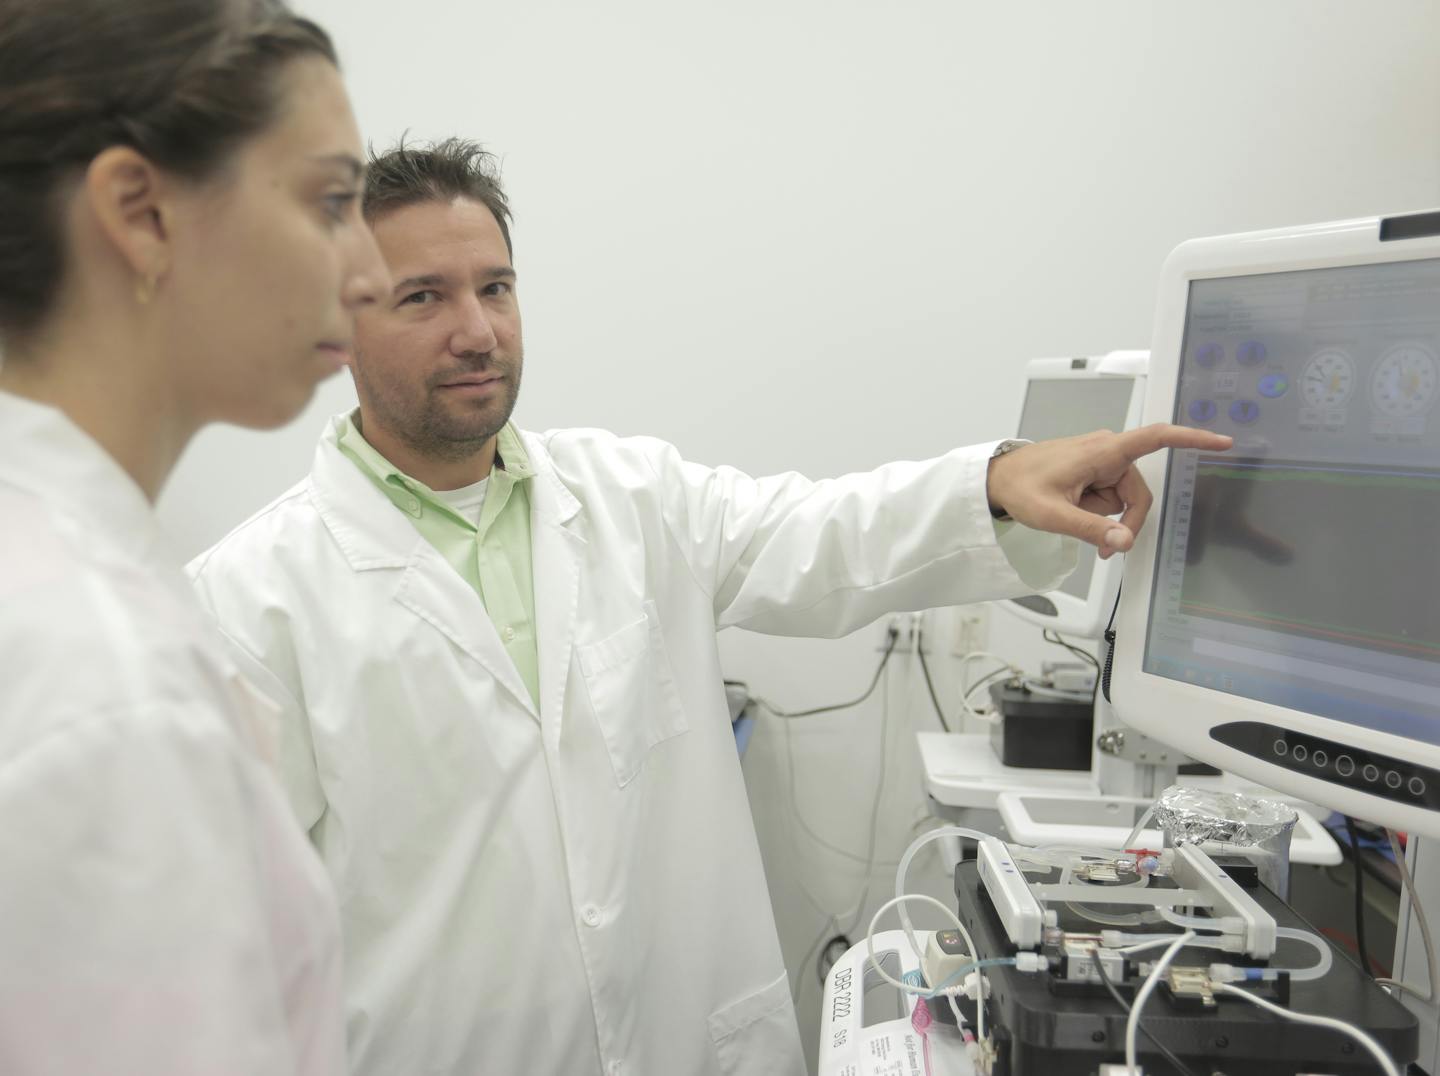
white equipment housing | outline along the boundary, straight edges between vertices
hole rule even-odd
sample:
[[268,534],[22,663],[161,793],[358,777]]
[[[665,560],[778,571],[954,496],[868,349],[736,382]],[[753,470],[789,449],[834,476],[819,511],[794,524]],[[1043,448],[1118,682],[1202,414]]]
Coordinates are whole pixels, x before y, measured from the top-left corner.
[[1377,217],[1191,241],[1178,247],[1162,269],[1144,420],[1172,421],[1235,435],[1235,450],[1218,454],[1180,451],[1148,457],[1139,465],[1157,500],[1149,522],[1127,558],[1111,697],[1123,723],[1200,759],[1271,788],[1410,833],[1440,837],[1440,550],[1431,516],[1440,521],[1440,395],[1440,211],[1387,218]]

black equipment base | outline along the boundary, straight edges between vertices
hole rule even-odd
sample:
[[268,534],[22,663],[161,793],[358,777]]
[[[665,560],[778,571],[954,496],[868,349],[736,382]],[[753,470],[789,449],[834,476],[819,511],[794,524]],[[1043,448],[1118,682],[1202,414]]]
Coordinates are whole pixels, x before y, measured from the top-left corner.
[[[1171,1076],[1177,1071],[1144,1035],[1146,1028],[1197,1074],[1223,1073],[1227,1076],[1290,1076],[1301,1073],[1369,1076],[1377,1070],[1371,1054],[1342,1032],[1287,1021],[1238,998],[1219,995],[1215,1010],[1178,1009],[1164,988],[1153,991],[1142,1016],[1137,1059],[1148,1076]],[[993,1076],[1092,1076],[1103,1063],[1124,1064],[1125,1013],[1102,986],[1065,983],[1048,974],[1022,973],[1004,966],[987,969],[991,987],[986,1032],[993,1026],[999,1053]],[[1334,964],[1323,979],[1290,983],[1287,1009],[1342,1019],[1369,1032],[1403,1070],[1418,1054],[1418,1024],[1408,1011],[1365,976],[1345,953],[1334,948]],[[971,860],[956,867],[955,882],[959,914],[984,957],[1014,953]],[[1260,885],[1249,892],[1282,926],[1314,929],[1267,889]],[[1176,958],[1177,965],[1240,964],[1245,961],[1212,949],[1186,949]],[[1302,966],[1313,962],[1314,953],[1307,945],[1282,939],[1275,964]],[[1237,984],[1275,1001],[1275,991],[1260,984]],[[1117,987],[1128,1002],[1133,997],[1134,981]],[[969,1016],[974,1008],[962,999],[961,1007]],[[1143,957],[1148,961],[1161,955],[1156,949]]]

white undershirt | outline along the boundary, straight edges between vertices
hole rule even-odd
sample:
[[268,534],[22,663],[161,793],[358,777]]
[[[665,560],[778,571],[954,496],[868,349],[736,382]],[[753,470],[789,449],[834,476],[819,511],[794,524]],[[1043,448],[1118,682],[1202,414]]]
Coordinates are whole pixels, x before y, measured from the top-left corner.
[[462,515],[478,527],[488,490],[489,476],[471,485],[448,491],[435,491],[437,497],[458,514]]

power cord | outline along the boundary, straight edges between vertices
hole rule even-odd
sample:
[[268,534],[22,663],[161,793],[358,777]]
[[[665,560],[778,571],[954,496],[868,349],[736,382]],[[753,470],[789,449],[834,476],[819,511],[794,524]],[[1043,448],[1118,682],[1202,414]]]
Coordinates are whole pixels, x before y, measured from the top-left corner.
[[[794,758],[789,721],[852,708],[869,699],[881,681],[899,640],[899,630],[892,625],[888,630],[888,642],[870,683],[863,694],[852,701],[799,711],[781,711],[763,698],[752,696],[753,702],[773,716],[783,719],[789,797],[792,815],[808,836],[818,844],[845,858],[865,865],[863,888],[855,909],[855,917],[848,930],[842,930],[838,917],[830,912],[822,929],[799,962],[791,986],[792,1003],[797,1000],[803,971],[832,929],[840,930],[840,939],[854,932],[862,917],[875,867],[875,852],[878,830],[878,816],[884,793],[889,733],[889,715],[888,692],[882,710],[879,776],[872,808],[866,858],[862,858],[826,840],[812,829],[801,812],[795,795]],[[826,911],[801,883],[801,889],[813,907],[822,912]]]
[[1100,682],[1103,677],[1103,671],[1100,663],[1095,656],[1083,649],[1067,641],[1060,636],[1059,632],[1052,629],[1045,629],[1042,633],[1042,638],[1046,643],[1063,648],[1084,661],[1094,668],[1096,676],[1095,686],[1091,693],[1091,700],[1092,704],[1100,688]]
[[1434,1001],[1437,979],[1437,955],[1426,917],[1407,864],[1405,850],[1401,847],[1398,834],[1387,828],[1386,832],[1400,874],[1420,931],[1427,958],[1427,988],[1424,992],[1408,984],[1391,979],[1376,979],[1378,983],[1410,994],[1428,1003]]
[[1106,644],[1105,659],[1100,678],[1101,691],[1106,702],[1111,703],[1111,680],[1113,665],[1116,634],[1114,623],[1120,601],[1122,589],[1117,586],[1117,593],[1103,637]]
[[899,630],[892,625],[888,629],[888,641],[881,660],[877,667],[869,685],[863,694],[851,701],[799,711],[785,711],[776,707],[767,700],[757,696],[752,696],[754,702],[775,717],[785,719],[796,719],[810,717],[852,708],[867,700],[874,692],[889,661],[894,652],[899,639]]
[[949,734],[952,730],[943,711],[933,684],[923,646],[923,626],[916,629],[915,644],[927,690],[935,712],[944,731]]
[[1343,1032],[1362,1045],[1377,1061],[1385,1076],[1400,1076],[1400,1071],[1394,1062],[1374,1038],[1361,1029],[1338,1019],[1295,1012],[1227,983],[1214,983],[1211,988],[1216,992],[1240,997],[1259,1007],[1291,1021],[1303,1024],[1329,1028]]
[[1354,909],[1357,952],[1362,969],[1367,976],[1374,977],[1369,956],[1365,930],[1364,870],[1361,863],[1359,838],[1354,819],[1346,814],[1343,821],[1349,838],[1350,853],[1354,869],[1355,904]]
[[[1132,1008],[1109,977],[1099,956],[1098,949],[1092,948],[1090,953],[1091,959],[1100,981],[1128,1017]],[[1145,1026],[1140,1025],[1139,1029],[1182,1076],[1196,1076],[1195,1072],[1186,1065]]]
[[1137,993],[1127,1021],[1125,1041],[1126,1064],[1129,1071],[1134,1072],[1138,1070],[1136,1044],[1137,1032],[1142,1011],[1148,999],[1162,979],[1166,970],[1186,944],[1196,938],[1195,931],[1187,931],[1173,941],[1156,962]]

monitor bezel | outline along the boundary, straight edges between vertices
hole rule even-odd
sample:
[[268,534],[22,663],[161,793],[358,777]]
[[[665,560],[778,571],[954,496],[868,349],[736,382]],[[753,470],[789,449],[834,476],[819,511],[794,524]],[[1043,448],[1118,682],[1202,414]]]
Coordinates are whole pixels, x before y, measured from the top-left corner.
[[[1350,815],[1411,832],[1440,837],[1440,812],[1410,805],[1302,773],[1215,741],[1210,731],[1231,721],[1259,721],[1440,770],[1440,747],[1148,673],[1142,670],[1169,452],[1159,452],[1137,464],[1156,500],[1150,518],[1125,561],[1111,684],[1111,700],[1121,721],[1196,758],[1265,786]],[[1440,258],[1440,236],[1426,235],[1396,241],[1381,239],[1383,217],[1370,217],[1322,224],[1192,240],[1177,247],[1161,269],[1144,414],[1145,423],[1173,421],[1190,286],[1193,281],[1294,271]]]

